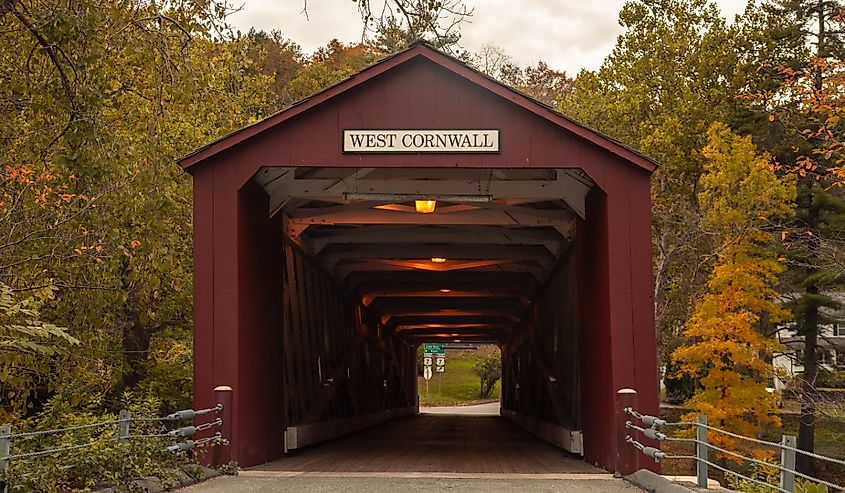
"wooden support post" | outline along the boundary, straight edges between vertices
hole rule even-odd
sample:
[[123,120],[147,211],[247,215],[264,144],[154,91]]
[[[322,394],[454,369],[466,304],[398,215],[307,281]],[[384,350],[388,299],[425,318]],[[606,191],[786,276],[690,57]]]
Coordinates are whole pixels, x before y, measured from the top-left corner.
[[229,386],[219,386],[214,389],[215,400],[218,405],[222,405],[222,410],[218,413],[218,417],[222,420],[219,430],[223,438],[228,443],[224,444],[217,444],[213,449],[212,464],[217,465],[228,464],[231,459],[231,453],[232,425],[233,389]]
[[637,468],[639,451],[631,444],[627,443],[627,438],[629,434],[626,424],[631,418],[625,411],[628,408],[636,410],[637,404],[637,392],[629,388],[617,390],[616,397],[617,454],[617,457],[614,473],[615,477],[623,477],[636,472]]

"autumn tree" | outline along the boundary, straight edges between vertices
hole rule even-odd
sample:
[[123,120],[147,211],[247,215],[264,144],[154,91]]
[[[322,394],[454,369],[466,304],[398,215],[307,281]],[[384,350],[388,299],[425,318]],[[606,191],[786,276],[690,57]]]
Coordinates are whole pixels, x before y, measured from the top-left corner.
[[278,111],[296,102],[295,95],[290,94],[289,84],[300,74],[306,61],[306,57],[302,52],[300,46],[284,36],[280,31],[274,30],[269,33],[252,29],[245,36],[248,47],[247,51],[251,65],[251,70],[268,77],[272,80],[267,97],[267,107],[272,111]]
[[334,39],[311,55],[298,75],[288,84],[288,91],[295,101],[312,95],[352,75],[375,62],[386,54],[380,49],[371,45],[362,43],[347,44]]
[[[702,209],[701,229],[716,248],[706,291],[696,299],[693,315],[683,333],[688,342],[674,351],[672,357],[679,365],[679,372],[699,378],[699,388],[687,404],[696,411],[690,415],[706,414],[712,425],[748,436],[755,436],[763,424],[780,426],[775,396],[765,390],[773,375],[771,356],[779,345],[766,327],[787,319],[788,313],[780,304],[780,296],[775,288],[779,275],[785,268],[772,247],[777,238],[776,221],[792,215],[795,192],[794,180],[776,176],[768,155],[758,155],[750,137],[738,137],[722,124],[715,124],[708,130],[708,143],[703,152],[705,162],[699,199]],[[712,437],[718,443],[731,443],[727,436]]]

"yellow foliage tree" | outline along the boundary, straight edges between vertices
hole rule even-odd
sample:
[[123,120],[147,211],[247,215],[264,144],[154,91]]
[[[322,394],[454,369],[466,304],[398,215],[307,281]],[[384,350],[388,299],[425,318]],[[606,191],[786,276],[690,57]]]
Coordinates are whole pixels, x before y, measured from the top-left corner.
[[[673,359],[679,364],[679,372],[700,379],[700,388],[687,404],[695,411],[684,418],[706,413],[711,425],[753,437],[764,423],[780,427],[775,398],[765,389],[773,373],[770,357],[779,344],[760,330],[763,316],[772,324],[786,319],[789,314],[778,304],[777,275],[785,269],[774,248],[776,236],[773,220],[793,215],[796,190],[794,177],[777,177],[766,155],[758,155],[750,137],[736,136],[725,125],[717,123],[709,128],[707,145],[702,152],[706,160],[699,199],[702,209],[701,227],[713,240],[717,252],[706,291],[697,298],[694,313],[684,333],[689,343],[674,350]],[[728,436],[713,434],[714,442],[727,446],[733,445]]]

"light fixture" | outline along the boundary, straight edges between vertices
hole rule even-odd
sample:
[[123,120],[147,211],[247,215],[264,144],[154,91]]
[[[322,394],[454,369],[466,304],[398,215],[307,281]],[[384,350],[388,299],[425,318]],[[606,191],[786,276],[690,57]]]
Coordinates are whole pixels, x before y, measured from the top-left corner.
[[454,339],[455,344],[456,343],[460,343],[462,341],[459,339]]
[[440,257],[432,257],[431,260],[432,263],[444,263],[448,260],[446,258]]
[[452,291],[449,289],[444,288],[439,290],[442,293],[449,293]]
[[433,213],[435,209],[436,205],[436,200],[415,200],[415,206],[416,212],[421,213]]

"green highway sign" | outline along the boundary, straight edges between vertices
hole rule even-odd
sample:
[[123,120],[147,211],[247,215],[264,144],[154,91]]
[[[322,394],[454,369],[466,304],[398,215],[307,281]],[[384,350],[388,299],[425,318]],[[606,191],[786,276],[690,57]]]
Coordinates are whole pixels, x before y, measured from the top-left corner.
[[423,343],[423,352],[426,354],[437,355],[435,354],[445,355],[445,345],[441,343]]

